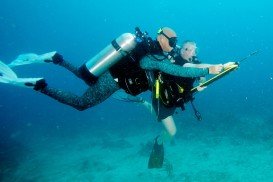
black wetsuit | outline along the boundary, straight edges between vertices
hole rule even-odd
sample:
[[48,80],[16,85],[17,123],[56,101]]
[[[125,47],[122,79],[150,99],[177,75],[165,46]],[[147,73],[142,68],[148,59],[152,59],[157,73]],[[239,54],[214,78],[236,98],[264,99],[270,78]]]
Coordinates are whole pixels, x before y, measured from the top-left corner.
[[[121,78],[127,78],[130,76],[134,76],[135,70],[145,73],[144,70],[157,70],[173,75],[183,77],[198,77],[203,76],[208,74],[208,69],[184,68],[180,66],[172,64],[169,60],[158,61],[149,56],[144,57],[147,52],[143,52],[139,57],[134,57],[135,64],[131,64],[137,67],[131,67],[131,65],[126,65],[128,60],[124,60],[112,68],[101,75],[98,79],[94,84],[89,84],[89,87],[82,96],[78,96],[72,93],[57,89],[47,86],[40,90],[40,92],[64,104],[69,105],[79,110],[84,110],[90,107],[92,107],[102,102],[112,95],[115,92],[123,87]],[[82,79],[81,74],[78,68],[72,65],[63,59],[58,65],[59,65],[67,69],[73,73],[81,79]],[[141,92],[148,88],[146,87],[139,89]],[[118,82],[114,81],[118,77]],[[143,84],[138,86],[143,87]]]
[[125,90],[128,94],[135,95],[137,95],[149,89],[149,85],[147,77],[145,70],[140,67],[140,60],[146,56],[144,55],[156,55],[161,57],[165,57],[161,48],[158,42],[159,41],[152,41],[152,40],[148,43],[142,42],[137,44],[133,51],[130,52],[130,54],[124,57],[118,62],[109,69],[110,72],[113,78],[116,79],[120,87]]
[[[181,97],[181,102],[179,106],[178,105],[170,107],[164,105],[161,99],[153,99],[152,103],[155,111],[156,112],[158,121],[162,121],[161,120],[173,115],[175,111],[176,107],[183,107],[183,104],[191,100],[192,96],[190,92],[193,87],[195,80],[196,82],[196,77],[179,77],[164,73],[160,73],[162,78],[166,84],[165,86],[173,86],[172,84],[174,83],[179,85],[179,86],[183,88],[183,93],[178,96]],[[187,63],[189,63],[188,61],[184,59],[179,55],[174,58],[174,62],[173,64],[182,66]],[[196,56],[192,61],[193,64],[199,64],[202,63],[198,61]]]

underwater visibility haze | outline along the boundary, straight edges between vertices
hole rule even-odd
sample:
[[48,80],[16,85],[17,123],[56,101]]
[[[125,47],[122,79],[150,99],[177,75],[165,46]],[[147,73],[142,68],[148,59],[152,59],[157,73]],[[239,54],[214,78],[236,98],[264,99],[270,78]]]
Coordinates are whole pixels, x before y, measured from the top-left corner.
[[[147,32],[154,39],[159,28],[166,26],[175,30],[178,35],[178,46],[186,40],[192,40],[197,43],[199,59],[206,63],[225,63],[229,61],[238,61],[255,51],[260,51],[241,63],[238,69],[207,87],[204,91],[196,94],[194,103],[204,119],[200,122],[196,120],[192,107],[188,103],[184,112],[178,108],[174,117],[177,127],[175,142],[165,144],[165,159],[163,169],[148,169],[147,165],[154,137],[162,132],[163,126],[144,108],[138,104],[130,102],[123,102],[111,97],[97,106],[81,111],[60,103],[36,91],[8,84],[0,83],[0,181],[145,181],[271,181],[273,177],[273,111],[273,70],[272,66],[273,40],[273,16],[272,12],[273,2],[265,0],[257,1],[214,0],[202,1],[194,0],[190,1],[178,0],[124,1],[58,0],[2,0],[0,8],[0,60],[6,64],[11,63],[19,54],[30,53],[43,54],[52,51],[56,51],[73,64],[79,66],[94,56],[114,39],[123,33],[129,32],[134,33],[135,27]],[[66,90],[81,95],[88,87],[85,83],[63,68],[50,64],[31,64],[12,68],[18,77],[45,78],[50,86]],[[149,101],[151,97],[150,91],[140,95]]]

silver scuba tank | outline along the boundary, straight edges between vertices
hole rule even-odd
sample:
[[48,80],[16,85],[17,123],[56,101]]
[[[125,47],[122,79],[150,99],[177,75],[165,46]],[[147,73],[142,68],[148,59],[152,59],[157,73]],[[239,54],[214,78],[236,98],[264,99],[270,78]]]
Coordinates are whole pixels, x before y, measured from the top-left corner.
[[136,47],[137,43],[135,35],[130,33],[125,33],[120,36],[111,42],[111,43],[83,65],[80,68],[80,72],[82,77],[85,81],[87,84],[93,83],[97,80],[99,76],[109,69],[112,66],[118,62],[121,58],[125,56]]

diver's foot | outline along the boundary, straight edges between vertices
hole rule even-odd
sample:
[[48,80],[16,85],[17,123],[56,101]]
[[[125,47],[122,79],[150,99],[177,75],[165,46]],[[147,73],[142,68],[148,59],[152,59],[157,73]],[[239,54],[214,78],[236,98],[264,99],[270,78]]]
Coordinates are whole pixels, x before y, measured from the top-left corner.
[[25,84],[24,85],[28,87],[33,87],[34,90],[39,91],[43,90],[47,85],[46,81],[44,80],[46,79],[41,79],[35,82],[36,83],[29,82],[25,82]]
[[42,79],[35,82],[37,83],[35,84],[33,89],[37,91],[40,91],[44,89],[47,85],[46,81],[44,80],[46,79]]
[[155,168],[162,168],[164,160],[164,150],[163,143],[158,141],[159,137],[160,136],[157,136],[154,141],[154,143],[152,151],[150,155],[150,156],[148,164],[148,168],[150,169]]
[[64,61],[63,56],[58,53],[55,53],[54,56],[51,57],[53,58],[45,60],[44,62],[48,63],[53,62],[55,64],[60,64]]

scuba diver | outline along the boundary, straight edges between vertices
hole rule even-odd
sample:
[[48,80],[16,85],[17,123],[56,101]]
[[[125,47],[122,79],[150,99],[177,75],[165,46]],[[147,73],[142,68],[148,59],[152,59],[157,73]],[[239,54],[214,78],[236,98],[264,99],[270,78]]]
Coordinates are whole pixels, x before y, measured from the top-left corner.
[[[129,95],[125,96],[123,100],[138,103],[144,106],[156,116],[157,120],[163,124],[165,130],[159,135],[154,139],[154,144],[149,160],[148,164],[148,168],[161,168],[163,164],[164,158],[164,149],[163,144],[168,140],[172,141],[177,131],[173,116],[176,108],[181,107],[184,111],[184,104],[188,102],[192,102],[193,96],[191,91],[194,85],[195,81],[200,80],[198,81],[202,82],[206,81],[204,77],[197,78],[191,77],[179,77],[175,76],[159,71],[154,71],[157,76],[159,83],[159,94],[157,97],[155,91],[153,94],[152,104],[140,97],[134,97]],[[177,53],[172,60],[170,60],[173,64],[185,67],[200,68],[207,68],[214,65],[208,64],[202,64],[197,58],[197,47],[195,42],[191,41],[185,41],[182,46],[182,48],[177,48]],[[227,68],[228,66],[236,63],[230,62],[223,65]],[[197,87],[197,91],[201,91],[205,89],[205,87]],[[196,108],[193,106],[194,110]]]
[[[94,106],[102,102],[111,96],[115,92],[121,88],[131,95],[137,95],[149,89],[153,82],[149,75],[149,70],[157,70],[171,75],[183,77],[197,77],[204,76],[208,74],[218,74],[224,66],[220,65],[212,66],[208,68],[201,69],[191,68],[185,68],[171,63],[167,57],[173,57],[173,51],[176,46],[177,35],[171,28],[165,27],[159,30],[157,36],[156,40],[152,40],[152,38],[148,36],[147,32],[143,33],[137,27],[135,34],[127,33],[123,34],[112,42],[94,57],[78,68],[63,59],[61,55],[55,52],[52,52],[41,55],[31,54],[25,54],[21,55],[14,61],[7,66],[1,62],[0,67],[0,82],[31,88],[44,94],[62,103],[73,107],[81,111]],[[90,86],[82,96],[78,96],[72,93],[49,87],[44,78],[36,78],[26,79],[18,78],[14,72],[9,68],[12,67],[32,63],[53,63],[65,68],[73,73]]]

